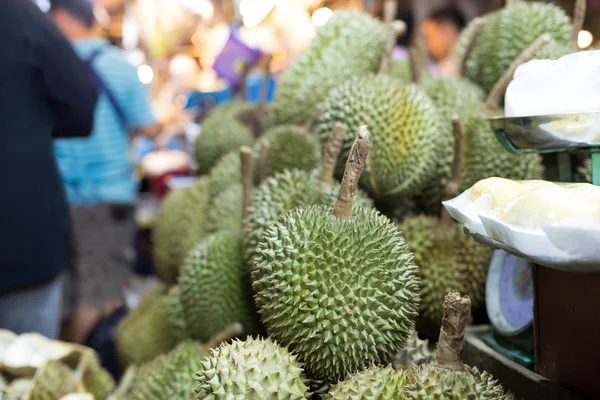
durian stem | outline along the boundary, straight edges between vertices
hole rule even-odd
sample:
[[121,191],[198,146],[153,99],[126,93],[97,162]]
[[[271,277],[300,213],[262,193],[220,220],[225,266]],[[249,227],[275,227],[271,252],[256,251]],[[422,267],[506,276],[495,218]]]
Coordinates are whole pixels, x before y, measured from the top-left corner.
[[272,54],[269,54],[265,64],[265,68],[263,72],[263,80],[260,89],[260,96],[259,103],[258,107],[261,113],[266,112],[266,100],[271,73],[270,71],[272,59]]
[[427,76],[429,76],[429,63],[430,63],[424,37],[419,29],[414,39],[414,43],[409,47],[409,60],[413,83],[419,83]]
[[242,65],[242,68],[239,85],[237,89],[237,98],[243,101],[245,101],[247,96],[246,87],[246,80],[250,70],[249,64],[248,64],[245,60]]
[[269,175],[270,170],[269,161],[269,157],[270,145],[265,139],[262,144],[260,155],[260,162],[259,166],[260,172],[260,182],[262,183]]
[[241,170],[243,189],[242,229],[245,233],[245,222],[248,216],[249,210],[252,205],[253,178],[252,161],[252,152],[250,148],[246,146],[242,146],[240,149],[241,165]]
[[517,57],[494,86],[486,100],[485,105],[488,110],[491,111],[495,110],[499,105],[501,98],[505,92],[515,72],[520,65],[531,60],[537,52],[549,43],[552,40],[549,34],[543,34]]
[[343,178],[336,202],[333,211],[333,215],[341,219],[349,219],[353,217],[352,209],[353,201],[358,185],[360,176],[364,169],[367,160],[369,148],[369,132],[366,124],[358,127],[356,140],[354,142],[347,160]]
[[332,185],[334,176],[335,169],[337,162],[347,130],[345,126],[340,123],[336,123],[329,134],[327,141],[323,150],[323,163],[318,187],[325,190],[330,189]]
[[461,360],[460,355],[463,345],[465,329],[470,317],[471,309],[471,299],[467,296],[461,296],[457,291],[449,291],[445,297],[443,307],[444,311],[438,344],[438,349],[436,359],[436,364],[440,367],[453,370],[464,370],[464,365]]
[[572,30],[569,45],[570,49],[578,50],[578,36],[579,32],[583,27],[584,22],[586,13],[586,0],[576,0],[574,11]]
[[222,343],[230,340],[242,334],[243,332],[243,327],[241,323],[233,323],[228,326],[222,331],[218,333],[214,336],[205,344],[205,348],[210,349],[214,348],[218,346]]
[[[451,175],[449,180],[445,187],[445,200],[453,198],[457,196],[460,190],[463,150],[463,126],[458,116],[454,116],[452,120],[454,139],[454,155],[453,162],[451,166]],[[442,208],[440,219],[440,225],[443,230],[449,230],[452,226],[452,218],[444,206]]]
[[[380,64],[380,74],[385,75],[389,75],[391,70],[391,66],[394,46],[398,36],[401,32],[401,25],[393,23],[397,12],[397,4],[395,0],[385,0],[384,5],[383,14],[384,24],[385,22],[388,37],[385,48],[385,51]],[[404,31],[406,30],[406,26],[404,24]]]
[[467,42],[465,47],[464,52],[461,57],[457,61],[457,72],[458,78],[461,78],[464,74],[466,63],[470,57],[474,47],[483,29],[484,23],[483,19],[477,16],[472,22],[472,28],[467,38]]

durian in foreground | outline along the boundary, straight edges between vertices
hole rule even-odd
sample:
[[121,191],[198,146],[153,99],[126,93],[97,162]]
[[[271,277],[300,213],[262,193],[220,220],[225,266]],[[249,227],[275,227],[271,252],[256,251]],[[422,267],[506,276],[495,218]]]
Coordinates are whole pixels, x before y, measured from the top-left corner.
[[29,400],[56,400],[68,394],[76,391],[76,385],[74,373],[68,366],[61,362],[53,360],[48,362],[36,371],[31,384],[31,389],[25,398]]
[[326,400],[401,400],[405,385],[412,382],[411,372],[404,369],[395,369],[389,365],[385,367],[373,366],[359,372],[348,375],[346,379],[333,386],[328,395],[324,396]]
[[286,348],[281,347],[271,339],[255,339],[249,336],[245,341],[235,340],[229,344],[225,344],[211,351],[211,355],[202,361],[202,367],[196,375],[197,384],[194,400],[225,400],[234,399],[257,400],[273,400],[277,399],[298,400],[309,398],[308,389],[304,382],[302,365],[296,360],[296,356],[290,354]]
[[[486,276],[492,253],[491,249],[478,243],[472,238],[464,233],[461,225],[454,223],[447,210],[443,209],[440,218],[424,216],[409,217],[399,227],[407,242],[409,248],[414,254],[414,262],[418,265],[421,281],[420,287],[421,303],[416,329],[422,334],[433,338],[437,337],[443,311],[441,307],[446,293],[450,290],[458,290],[472,297],[475,308],[484,307]],[[462,156],[462,126],[459,119],[455,118],[453,122],[455,138],[455,155],[452,167],[452,175],[446,187],[446,198],[453,198],[459,193]]]
[[481,372],[462,363],[460,356],[463,344],[465,328],[470,317],[471,303],[469,298],[461,296],[458,292],[450,291],[445,297],[443,305],[444,313],[438,346],[436,362],[418,367],[410,373],[414,376],[414,381],[406,385],[404,394],[405,398],[412,400],[428,400],[432,399],[445,400],[461,400],[465,399],[480,400],[515,400],[511,394],[505,393],[501,385],[487,372]]
[[412,330],[418,307],[418,280],[412,258],[400,233],[388,219],[372,209],[358,206],[353,210],[353,200],[368,153],[368,129],[361,125],[349,156],[345,173],[333,211],[330,206],[316,206],[294,209],[265,230],[259,245],[252,275],[256,301],[262,320],[271,336],[297,354],[311,376],[317,379],[340,380],[348,373],[363,369],[372,364],[387,364],[405,343]]

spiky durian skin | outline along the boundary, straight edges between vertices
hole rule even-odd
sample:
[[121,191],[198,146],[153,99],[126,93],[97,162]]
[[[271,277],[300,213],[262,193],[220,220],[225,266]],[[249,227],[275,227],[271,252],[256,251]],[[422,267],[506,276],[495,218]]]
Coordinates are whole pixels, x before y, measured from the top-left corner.
[[431,351],[429,340],[421,340],[418,335],[415,329],[409,337],[403,349],[397,353],[392,364],[394,368],[398,369],[398,368],[402,367],[406,368],[420,365],[432,362],[435,358],[435,351]]
[[61,362],[53,360],[48,362],[43,366],[37,370],[32,382],[31,392],[26,397],[30,400],[56,400],[72,392],[76,392],[76,387],[74,373],[68,366]]
[[180,290],[179,285],[175,285],[169,289],[166,301],[166,325],[172,339],[174,345],[190,338],[190,334],[189,332],[183,316],[183,307],[180,298]]
[[[309,172],[296,170],[285,170],[269,178],[256,189],[253,194],[253,200],[246,223],[246,231],[244,237],[244,254],[245,262],[251,266],[256,255],[256,249],[265,229],[282,215],[298,207],[322,204],[334,205],[340,184],[335,181],[330,190],[322,190],[318,189],[319,171],[315,170]],[[355,198],[355,204],[370,207],[372,203],[367,196],[359,191]]]
[[325,27],[320,28],[308,48],[294,61],[283,75],[267,117],[267,126],[271,127],[284,124],[293,124],[302,125],[316,117],[318,104],[325,98],[331,89],[341,84],[351,77],[377,72],[384,52],[387,34],[383,24],[363,12],[352,10],[336,11]]
[[[490,92],[494,85],[515,59],[541,35],[547,33],[560,45],[567,45],[572,30],[569,18],[563,10],[556,5],[539,2],[516,2],[498,11],[484,16],[484,27],[474,47],[465,69],[465,77],[482,87],[486,93]],[[471,26],[468,26],[462,33],[457,52],[462,55]],[[557,54],[548,51],[537,54],[536,58],[544,57]]]
[[237,150],[242,146],[251,146],[254,140],[253,134],[250,128],[238,120],[238,117],[245,112],[252,110],[254,106],[252,104],[237,100],[236,100],[217,106],[212,110],[202,125],[202,131],[195,143],[195,154],[199,167],[198,169],[200,174],[206,174],[213,168],[222,157],[231,151]]
[[173,339],[166,323],[166,318],[168,299],[166,295],[168,289],[166,285],[158,284],[152,291],[145,296],[140,303],[117,327],[116,344],[118,356],[124,365],[140,365],[152,359],[158,355],[168,352],[173,346]]
[[405,385],[413,381],[410,371],[402,369],[396,370],[389,365],[385,367],[372,366],[359,372],[347,375],[346,379],[333,386],[328,395],[325,396],[325,400],[401,400]]
[[407,60],[396,60],[392,61],[390,73],[390,76],[404,83],[412,83],[412,73],[409,61]]
[[409,400],[428,400],[432,399],[443,400],[515,400],[511,393],[505,393],[503,388],[491,375],[486,372],[481,373],[474,367],[465,366],[465,371],[456,371],[438,367],[434,364],[429,364],[420,367],[414,372],[415,376],[414,383],[408,384],[405,388],[405,398]]
[[115,381],[108,371],[102,367],[97,355],[95,352],[91,352],[85,357],[89,357],[88,366],[83,372],[82,377],[83,389],[84,387],[86,393],[92,394],[95,400],[105,400],[107,397],[113,390],[115,386]]
[[167,354],[159,356],[159,360],[154,360],[148,364],[148,368],[140,369],[140,379],[136,380],[131,388],[126,400],[144,400],[189,399],[193,396],[195,385],[194,374],[202,369],[201,362],[207,354],[200,343],[192,341],[184,341]]
[[224,157],[222,157],[212,170],[210,174],[211,180],[210,190],[211,198],[214,199],[220,194],[233,185],[242,182],[241,177],[241,162],[239,149],[227,153]]
[[250,337],[243,341],[235,340],[231,343],[222,345],[215,349],[211,350],[211,355],[202,362],[203,368],[196,374],[197,386],[195,392],[195,400],[224,400],[235,399],[258,400],[297,400],[309,398],[308,389],[304,382],[302,365],[288,351],[269,338],[265,339],[254,339]]
[[241,183],[236,183],[217,196],[213,201],[209,211],[206,216],[207,220],[206,223],[208,232],[214,233],[220,230],[241,231],[242,221],[243,195],[243,187]]
[[420,216],[406,219],[398,228],[404,236],[409,248],[414,253],[414,262],[418,267],[421,280],[420,285],[421,305],[417,322],[417,328],[420,332],[430,335],[436,335],[439,331],[443,314],[443,301],[446,294],[449,290],[455,290],[471,298],[472,306],[474,310],[484,305],[486,277],[492,253],[491,249],[478,243],[463,232],[461,224],[454,224],[448,232],[441,231],[438,218]]
[[[378,75],[352,79],[332,91],[320,108],[321,114],[314,129],[323,142],[335,124],[342,123],[349,132],[355,132],[360,125],[368,125],[370,132],[370,148],[365,170],[361,176],[361,183],[370,190],[375,197],[382,197],[392,195],[414,195],[434,177],[440,152],[451,152],[452,133],[429,97],[418,86],[411,84],[404,84],[390,77]],[[338,162],[339,174],[348,156],[353,140],[352,135],[347,135]]]
[[[288,169],[293,169],[309,171],[315,168],[320,164],[321,158],[321,149],[319,141],[314,135],[310,135],[298,127],[291,125],[283,125],[268,130],[261,141],[269,144],[268,162],[269,176]],[[259,148],[256,152],[260,152]]]
[[200,243],[188,256],[179,281],[181,302],[185,322],[192,337],[205,342],[231,324],[237,322],[242,324],[245,334],[254,334],[257,328],[255,316],[252,310],[252,300],[248,273],[243,261],[243,251],[242,236],[240,232],[219,231]]
[[485,96],[481,88],[470,82],[464,79],[458,79],[450,77],[437,77],[425,79],[420,85],[439,110],[443,118],[449,122],[451,121],[454,115],[457,115],[464,124],[476,117],[480,117],[483,112],[483,103]]
[[175,284],[183,262],[187,254],[194,246],[200,240],[206,235],[205,215],[210,201],[210,179],[202,176],[193,187],[174,191],[168,195],[161,208],[152,233],[153,237],[153,251],[155,272],[158,277],[165,282],[171,284]]
[[418,281],[415,267],[402,237],[395,227],[386,217],[369,208],[356,207],[352,219],[339,219],[331,214],[331,206],[315,206],[291,211],[266,230],[259,245],[252,275],[256,301],[262,320],[271,336],[297,353],[315,379],[341,380],[349,372],[354,372],[374,363],[380,364],[390,362],[396,350],[402,347],[411,331],[418,304]]

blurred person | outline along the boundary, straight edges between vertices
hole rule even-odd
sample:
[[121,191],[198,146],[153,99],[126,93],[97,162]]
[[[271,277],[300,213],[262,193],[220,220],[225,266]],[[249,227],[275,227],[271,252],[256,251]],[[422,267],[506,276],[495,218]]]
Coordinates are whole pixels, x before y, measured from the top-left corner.
[[154,138],[161,131],[152,112],[148,88],[139,81],[136,68],[128,62],[120,50],[99,37],[91,0],[51,0],[50,14],[58,26],[72,43],[75,50],[87,64],[95,79],[99,92],[93,131],[90,138],[70,142],[59,140],[55,142],[55,152],[69,199],[78,256],[74,269],[75,277],[74,309],[71,320],[72,327],[70,340],[82,343],[104,313],[121,304],[123,285],[131,276],[129,270],[131,258],[129,253],[135,230],[133,207],[138,191],[138,184],[130,154],[131,132]]
[[421,23],[421,31],[423,35],[427,49],[434,62],[438,64],[441,75],[454,75],[456,72],[456,47],[462,30],[466,24],[465,18],[456,7],[450,6],[435,10]]
[[62,291],[61,273],[67,267],[69,260],[69,216],[67,200],[53,153],[53,137],[84,137],[90,135],[97,93],[96,87],[86,67],[54,24],[31,0],[1,0],[0,5],[0,46],[2,53],[0,60],[0,184],[2,188],[0,207],[3,211],[2,226],[0,233],[0,329],[7,329],[17,333],[36,332],[55,340],[59,334]]

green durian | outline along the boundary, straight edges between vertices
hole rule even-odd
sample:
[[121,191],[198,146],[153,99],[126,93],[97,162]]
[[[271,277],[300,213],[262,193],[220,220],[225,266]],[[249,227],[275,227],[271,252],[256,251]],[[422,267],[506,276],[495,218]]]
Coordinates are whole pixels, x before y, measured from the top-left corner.
[[418,335],[417,331],[413,330],[402,350],[397,353],[391,365],[396,369],[402,367],[406,368],[432,362],[435,358],[435,351],[430,350],[430,343],[428,339],[421,340]]
[[463,297],[456,292],[452,291],[445,296],[443,308],[444,314],[438,347],[438,355],[436,363],[419,366],[412,371],[414,382],[405,385],[404,398],[411,400],[428,400],[432,399],[447,400],[460,400],[464,399],[483,400],[515,400],[512,395],[504,392],[503,388],[492,376],[485,372],[481,373],[475,368],[464,365],[460,359],[460,351],[462,350],[465,328],[470,316],[470,302],[468,296]]
[[269,334],[296,354],[315,379],[342,380],[347,373],[363,369],[374,363],[385,364],[391,361],[397,349],[402,348],[411,332],[418,305],[418,280],[412,258],[400,233],[388,219],[372,209],[358,206],[352,211],[352,201],[360,174],[368,153],[368,131],[362,125],[350,154],[338,197],[333,209],[326,205],[298,208],[288,213],[266,229],[260,241],[252,274],[256,305]]
[[210,175],[211,179],[210,190],[212,200],[213,199],[230,187],[241,182],[241,162],[239,149],[236,149],[223,156],[211,171]]
[[174,345],[190,338],[190,334],[183,315],[183,309],[180,298],[180,288],[178,284],[170,287],[166,300],[166,308],[165,323],[172,339]]
[[412,382],[411,372],[403,369],[396,370],[389,365],[385,367],[373,366],[356,373],[350,374],[342,381],[333,386],[328,394],[323,399],[328,400],[400,400],[406,384]]
[[76,391],[76,385],[74,373],[67,365],[59,361],[51,360],[37,370],[33,378],[31,385],[31,389],[26,396],[26,400],[56,400],[68,394]]
[[270,127],[285,124],[302,125],[318,116],[317,105],[327,97],[330,90],[343,83],[349,78],[378,72],[388,35],[383,24],[365,13],[357,10],[341,10],[335,12],[326,25],[319,29],[309,46],[289,67],[283,75],[268,113],[266,125]]
[[400,81],[407,84],[412,82],[413,78],[412,79],[412,74],[409,59],[399,61],[399,60],[392,61],[390,73],[391,77]]
[[[557,44],[552,49],[542,50],[537,54],[536,58],[548,57],[555,58],[561,54],[560,46],[566,46],[569,41],[572,28],[569,17],[561,8],[553,4],[535,1],[531,2],[516,2],[500,10],[484,16],[484,25],[481,33],[474,46],[470,57],[466,63],[464,75],[488,93],[514,60],[539,37],[543,34],[549,34]],[[468,26],[463,32],[459,41],[458,50],[459,57],[465,51],[466,39],[472,26]]]
[[153,245],[153,256],[155,272],[160,279],[169,284],[175,283],[185,256],[206,234],[205,217],[210,199],[210,179],[202,176],[192,188],[179,189],[169,193],[162,204],[152,233]]
[[248,273],[243,261],[243,251],[242,236],[240,232],[220,231],[203,240],[188,256],[179,280],[180,296],[184,320],[192,337],[202,341],[206,341],[229,325],[236,322],[241,323],[244,329],[244,333],[250,335],[255,333],[257,329],[257,323],[252,307],[252,300]]
[[116,340],[117,353],[123,365],[140,365],[152,359],[158,355],[168,352],[174,345],[172,334],[166,322],[168,306],[167,286],[160,283],[152,289],[117,327]]
[[193,395],[196,384],[194,374],[203,368],[201,362],[207,354],[204,347],[200,343],[192,341],[184,341],[167,354],[159,356],[159,360],[154,360],[148,364],[148,367],[139,370],[138,375],[125,400],[167,400],[190,399]]
[[198,170],[200,174],[207,174],[217,163],[222,157],[231,151],[237,150],[242,146],[251,146],[254,141],[253,130],[239,119],[245,113],[254,109],[254,105],[238,100],[234,100],[215,107],[202,124],[202,131],[196,140],[195,145],[195,156],[199,166]]
[[[349,80],[332,91],[320,107],[321,113],[315,124],[314,132],[324,140],[336,123],[341,123],[350,131],[354,131],[362,124],[367,125],[372,133],[371,138],[371,150],[361,182],[376,198],[388,196],[414,196],[434,178],[441,154],[451,151],[452,137],[451,130],[433,102],[419,86],[412,84],[404,84],[388,76],[379,75],[358,78]],[[338,161],[338,176],[342,172],[341,168],[347,157],[353,141],[347,137]]]
[[213,233],[221,230],[240,231],[242,224],[243,192],[243,187],[241,183],[235,183],[216,197],[213,200],[209,211],[206,216],[207,231]]
[[288,351],[269,338],[265,339],[254,339],[250,337],[243,341],[235,340],[229,344],[225,344],[211,351],[211,355],[202,361],[202,367],[196,375],[197,384],[194,400],[219,400],[234,399],[257,400],[275,400],[279,399],[296,400],[309,398],[308,389],[304,382],[302,365]]
[[[269,175],[273,175],[287,169],[291,170],[293,169],[309,171],[317,167],[321,161],[321,149],[319,141],[314,135],[310,135],[302,128],[290,125],[283,125],[271,129],[266,132],[259,145],[268,143],[269,147],[267,160]],[[261,151],[257,149],[257,154]]]

